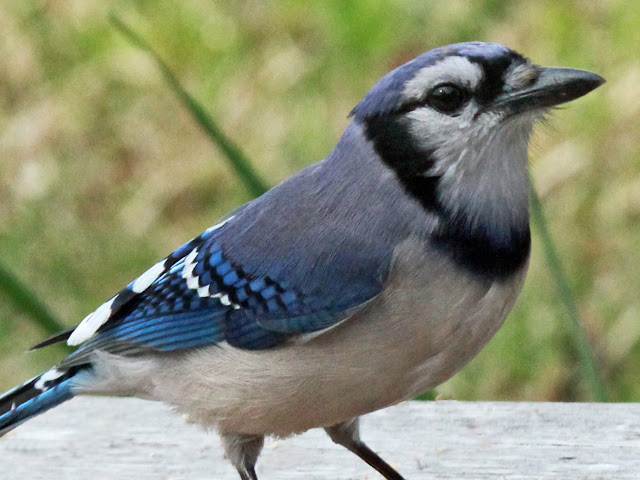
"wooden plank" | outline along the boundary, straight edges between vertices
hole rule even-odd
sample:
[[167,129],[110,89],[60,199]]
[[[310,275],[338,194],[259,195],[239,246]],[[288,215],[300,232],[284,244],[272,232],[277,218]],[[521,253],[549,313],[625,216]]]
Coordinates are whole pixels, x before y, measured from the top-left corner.
[[[438,401],[405,403],[364,417],[362,433],[364,440],[409,479],[522,480],[557,480],[640,479],[640,404],[511,403]],[[134,399],[77,398],[23,425],[0,440],[0,478],[4,479],[179,480],[238,480],[236,473],[223,457],[218,437],[189,425],[163,405]],[[258,463],[257,470],[260,480],[279,479],[381,479],[369,467],[343,448],[333,444],[320,429],[293,438],[268,441]]]

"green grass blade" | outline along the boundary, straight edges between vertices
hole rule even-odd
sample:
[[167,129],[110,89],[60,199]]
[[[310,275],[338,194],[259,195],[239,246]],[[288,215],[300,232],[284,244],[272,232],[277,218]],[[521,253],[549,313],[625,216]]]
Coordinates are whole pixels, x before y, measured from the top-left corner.
[[226,156],[234,169],[246,186],[252,196],[256,197],[268,190],[266,183],[257,175],[248,159],[236,145],[226,136],[200,103],[183,87],[164,61],[144,39],[116,16],[112,14],[111,19],[112,24],[133,44],[150,55],[158,66],[166,82],[212,141]]
[[580,364],[582,376],[588,384],[593,400],[601,402],[607,402],[607,392],[601,374],[598,369],[596,359],[585,332],[582,326],[574,297],[571,291],[567,277],[561,263],[559,255],[548,228],[540,200],[535,189],[531,187],[531,194],[530,198],[532,222],[539,233],[546,262],[548,267],[559,298],[566,312],[569,322],[571,338],[574,344]]
[[65,329],[65,326],[59,321],[55,317],[46,307],[42,301],[31,291],[10,271],[0,264],[0,291],[3,291],[8,299],[20,310],[27,315],[48,334],[55,334]]

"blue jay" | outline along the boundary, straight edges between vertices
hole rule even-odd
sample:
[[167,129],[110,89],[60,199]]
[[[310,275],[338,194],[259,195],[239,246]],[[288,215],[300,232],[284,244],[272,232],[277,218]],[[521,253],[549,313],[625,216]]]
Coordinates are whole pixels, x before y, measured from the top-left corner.
[[0,435],[78,394],[132,396],[166,402],[201,425],[218,429],[228,458],[243,480],[256,480],[255,465],[266,435],[284,437],[322,426],[333,441],[348,448],[389,480],[403,478],[360,439],[357,417],[413,397],[445,381],[475,356],[502,324],[522,288],[530,250],[527,148],[532,127],[550,108],[584,95],[605,82],[600,76],[583,70],[537,66],[516,52],[498,44],[473,42],[450,45],[426,52],[384,76],[351,112],[352,120],[331,155],[296,174],[159,261],[73,328],[40,343],[36,348],[62,341],[78,348],[58,365],[0,397]]

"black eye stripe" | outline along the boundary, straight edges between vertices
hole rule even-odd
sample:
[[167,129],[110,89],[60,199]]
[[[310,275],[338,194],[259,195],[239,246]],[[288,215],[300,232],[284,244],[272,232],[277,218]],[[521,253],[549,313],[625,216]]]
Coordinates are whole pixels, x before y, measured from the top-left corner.
[[469,60],[475,63],[481,67],[484,73],[482,82],[478,87],[475,93],[476,100],[479,104],[484,105],[489,103],[495,99],[504,89],[504,78],[508,69],[516,65],[526,63],[526,58],[512,51],[509,55],[489,58],[483,57],[476,57],[470,56]]

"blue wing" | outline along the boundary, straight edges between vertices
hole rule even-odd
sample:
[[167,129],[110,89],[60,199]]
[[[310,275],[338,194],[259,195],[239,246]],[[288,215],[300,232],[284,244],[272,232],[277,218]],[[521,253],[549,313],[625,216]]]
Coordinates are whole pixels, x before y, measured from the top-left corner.
[[118,295],[126,296],[126,302],[120,301],[117,294],[110,302],[118,305],[118,309],[112,311],[94,335],[83,343],[78,350],[69,356],[64,365],[80,364],[86,362],[92,352],[97,349],[117,354],[132,355],[151,350],[168,351],[212,345],[224,341],[234,346],[247,349],[261,349],[275,346],[294,335],[322,330],[344,319],[357,307],[376,295],[381,290],[381,282],[374,276],[342,295],[324,296],[321,291],[310,295],[283,279],[253,274],[229,258],[216,234],[225,227],[190,241],[188,249],[183,246],[178,251],[181,258],[174,251],[172,265],[143,291],[135,294],[134,281]]
[[128,355],[150,351],[169,351],[213,345],[223,342],[245,349],[263,349],[277,345],[297,335],[323,330],[349,317],[354,311],[381,292],[389,273],[395,249],[401,240],[411,234],[415,215],[413,204],[400,201],[403,194],[368,154],[370,147],[353,128],[342,138],[348,145],[321,162],[308,167],[260,197],[240,207],[229,220],[207,230],[152,267],[82,321],[72,333],[63,333],[42,344],[68,339],[68,344],[80,346],[64,363],[69,365],[87,363],[95,349]]

